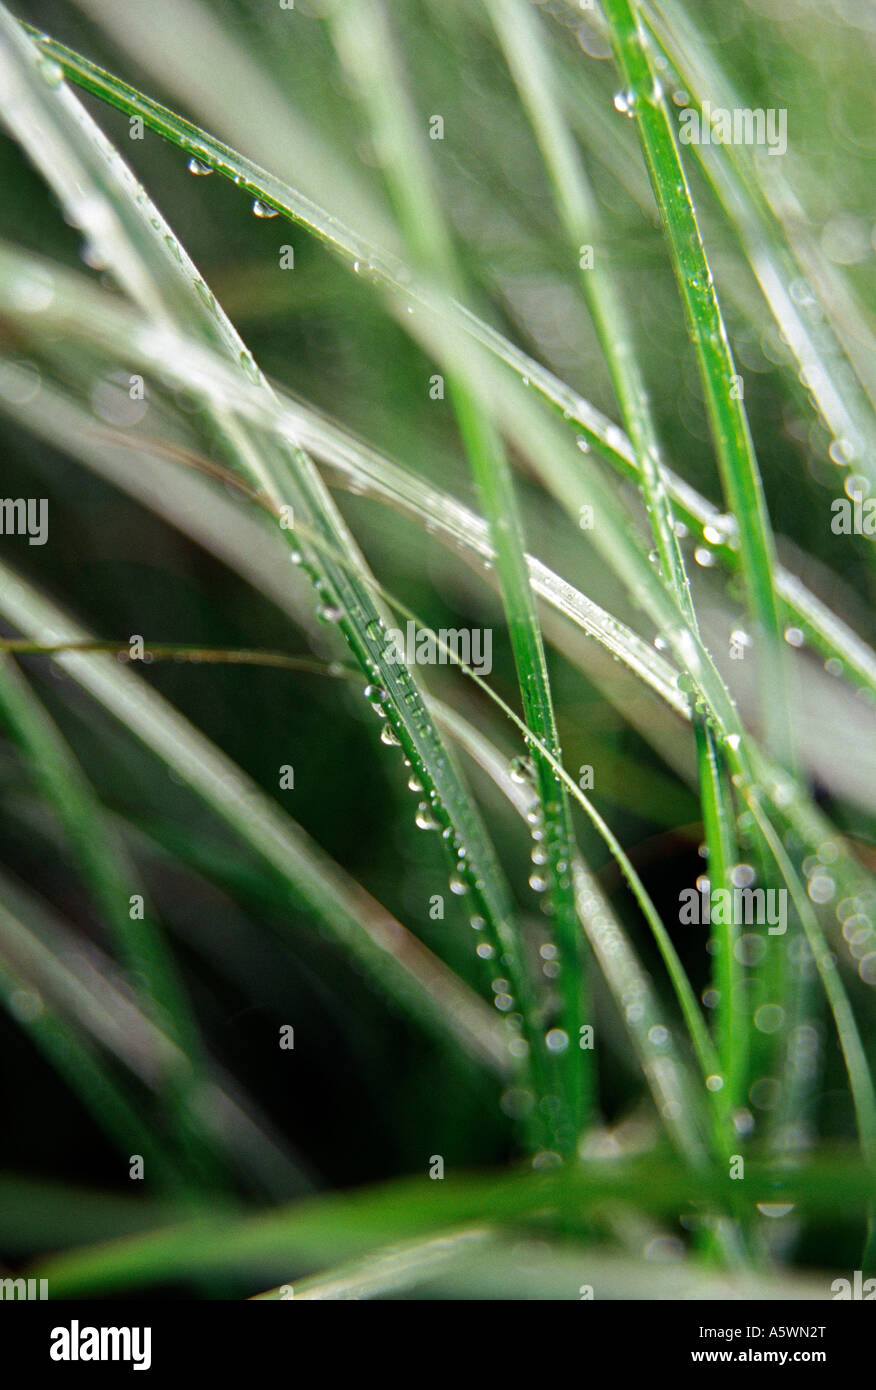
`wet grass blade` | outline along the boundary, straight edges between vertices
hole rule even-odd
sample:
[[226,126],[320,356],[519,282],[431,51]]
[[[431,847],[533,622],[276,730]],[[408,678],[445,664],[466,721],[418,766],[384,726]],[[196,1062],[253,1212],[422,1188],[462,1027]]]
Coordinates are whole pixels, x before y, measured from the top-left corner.
[[[357,0],[353,6],[342,0],[332,8],[336,44],[348,70],[356,75],[376,146],[383,152],[384,166],[414,266],[436,278],[447,293],[461,297],[462,278],[446,223],[433,192],[429,169],[413,109],[405,87],[385,10],[376,0]],[[502,437],[461,374],[449,371],[447,381],[450,398],[488,524],[527,729],[560,760],[561,753],[542,636],[524,548],[523,529]],[[558,1021],[563,1027],[548,1029],[546,1036],[558,1062],[566,1109],[555,1114],[554,1144],[562,1151],[574,1154],[579,1132],[590,1121],[595,1089],[590,1054],[574,1045],[588,1014],[585,959],[580,943],[571,867],[575,853],[573,828],[567,793],[535,745],[532,754],[539,805],[538,838],[534,838],[533,857],[539,861],[530,878],[531,887],[545,894],[552,916],[560,968],[557,986],[563,1001]]]
[[725,497],[739,528],[739,547],[751,614],[763,643],[759,664],[764,720],[769,742],[783,763],[792,763],[787,724],[788,698],[785,651],[773,577],[776,564],[775,550],[754,448],[743,400],[742,378],[738,375],[693,205],[659,80],[649,57],[641,22],[629,0],[607,0],[605,8],[617,61],[626,89],[620,96],[624,109],[635,116],[662,219],[701,379]]
[[[234,149],[59,42],[33,32],[41,52],[59,64],[66,77],[127,114],[141,117],[147,127],[228,179],[263,204],[303,226],[350,265],[390,291],[394,301],[407,308],[422,301],[424,290],[411,280],[410,270],[394,257],[343,225],[337,218]],[[453,319],[561,413],[579,433],[586,446],[593,449],[625,477],[638,483],[640,474],[635,454],[624,432],[610,422],[583,397],[464,306],[446,306]],[[775,591],[782,603],[784,621],[800,627],[809,643],[825,657],[842,661],[843,671],[876,695],[876,655],[852,629],[815,597],[795,575],[779,565],[774,568]],[[736,537],[727,535],[723,514],[668,468],[665,479],[677,518],[733,573],[740,567],[740,557]],[[408,331],[415,326],[400,312],[399,320]]]
[[[83,688],[190,785],[193,791],[288,882],[300,904],[349,951],[382,989],[411,1016],[443,1038],[451,1037],[482,1063],[503,1074],[508,1064],[498,1025],[481,1001],[363,890],[353,882],[241,771],[153,690],[109,656],[84,652],[61,652],[54,659]],[[0,610],[8,621],[40,642],[79,644],[91,637],[4,565],[0,569]]]
[[[445,831],[452,871],[465,881],[497,955],[501,956],[520,1006],[531,1047],[517,1063],[524,1074],[538,1059],[533,1016],[510,895],[478,811],[432,723],[418,685],[408,667],[387,659],[387,625],[365,563],[316,471],[297,441],[272,437],[255,440],[234,414],[234,399],[217,399],[208,389],[206,403],[225,449],[241,476],[267,495],[279,519],[288,517],[288,510],[329,548],[328,558],[295,538],[294,529],[283,530],[291,551],[312,579],[320,612],[337,625],[370,685],[381,694],[377,701],[429,796],[420,822]],[[158,325],[176,325],[231,360],[239,370],[241,388],[249,382],[268,397],[271,392],[254,361],[166,223],[67,86],[48,82],[40,53],[5,10],[0,8],[1,58],[9,95],[2,117],[56,191],[67,212],[122,287]],[[331,558],[331,552],[347,558],[343,567]]]

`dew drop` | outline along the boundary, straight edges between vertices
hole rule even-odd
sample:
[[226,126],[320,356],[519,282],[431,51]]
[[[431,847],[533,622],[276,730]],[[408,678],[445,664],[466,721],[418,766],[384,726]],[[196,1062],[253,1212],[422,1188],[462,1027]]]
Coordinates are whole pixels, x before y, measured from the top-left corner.
[[62,67],[53,59],[46,57],[39,60],[38,69],[41,76],[50,88],[55,89],[60,86],[64,78],[64,73]]
[[844,465],[849,463],[855,458],[855,450],[853,445],[846,439],[836,439],[831,442],[828,450],[829,456],[832,461],[839,465]]
[[757,1203],[758,1210],[765,1216],[772,1219],[776,1219],[781,1218],[789,1214],[794,1209],[795,1203]]
[[337,604],[329,603],[322,603],[317,610],[317,617],[320,622],[329,625],[339,622],[343,614],[342,610]]
[[277,210],[264,203],[260,199],[255,199],[252,205],[252,211],[255,216],[260,219],[271,219],[278,215]]
[[430,807],[428,803],[424,801],[419,804],[415,817],[415,823],[418,828],[424,830],[437,830],[439,826],[433,815]]
[[188,162],[187,168],[189,173],[195,176],[206,177],[214,173],[212,168],[195,157],[191,157]]
[[533,782],[535,775],[535,768],[531,758],[524,756],[514,758],[511,762],[509,770],[511,780],[517,783]]

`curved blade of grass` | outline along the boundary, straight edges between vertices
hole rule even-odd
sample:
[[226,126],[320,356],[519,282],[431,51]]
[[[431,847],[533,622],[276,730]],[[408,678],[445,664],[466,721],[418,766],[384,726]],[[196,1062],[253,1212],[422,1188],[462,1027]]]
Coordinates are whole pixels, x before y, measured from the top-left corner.
[[[831,329],[820,323],[818,340],[797,303],[791,284],[808,273],[795,254],[782,208],[796,202],[780,170],[772,170],[773,189],[761,181],[744,147],[710,144],[691,147],[738,234],[762,292],[834,439],[847,445],[842,462],[875,477],[872,461],[876,435],[872,413],[864,393],[843,368],[844,349],[858,338],[873,350],[872,338],[859,315],[855,319],[855,334],[838,333],[832,293],[820,293],[818,301]],[[716,106],[732,110],[746,106],[716,59],[713,47],[705,43],[694,21],[675,4],[658,1],[641,5],[650,33],[675,67],[698,106],[706,97]],[[818,264],[809,267],[809,281],[824,278]]]
[[660,209],[689,332],[696,354],[725,497],[738,526],[740,553],[751,613],[766,647],[760,661],[764,721],[769,744],[787,765],[794,754],[788,743],[786,663],[773,575],[776,564],[775,550],[754,449],[735,365],[692,201],[657,75],[649,58],[644,31],[629,0],[606,0],[604,11],[608,21],[617,63],[627,87],[624,100],[635,114],[654,192]]
[[[701,1162],[703,1153],[696,1127],[690,1122],[699,1104],[669,1031],[664,1026],[647,976],[629,939],[591,872],[577,858],[573,866],[577,911],[635,1047],[661,1118],[683,1154]],[[530,784],[513,780],[510,755],[500,753],[477,729],[445,703],[431,697],[430,708],[436,721],[491,779],[528,826],[539,800]],[[149,644],[151,659],[190,659],[255,663],[310,672],[338,679],[358,680],[358,673],[352,668],[337,669],[336,665],[272,652],[209,649]],[[7,639],[0,642],[0,649],[52,656],[67,653],[99,651],[118,656],[119,644],[99,641],[41,643],[24,639]],[[658,1029],[662,1040],[655,1042],[654,1028]]]
[[[620,574],[636,602],[647,609],[674,649],[677,659],[703,691],[734,774],[750,785],[759,779],[775,786],[777,800],[814,852],[831,832],[797,785],[757,756],[710,656],[679,622],[677,604],[648,564],[630,531],[620,506],[592,470],[582,478],[578,452],[570,447],[566,434],[525,394],[518,394],[489,356],[480,353],[464,333],[447,341],[447,324],[434,328],[435,350],[465,363],[485,402],[500,410],[519,443],[558,500],[575,518],[582,504],[594,504],[602,524],[589,534],[607,561]],[[83,315],[81,294],[69,295],[71,276],[55,271],[47,281],[47,271],[0,250],[0,295],[6,314],[11,314],[20,329],[41,319],[73,337],[111,340],[123,360],[162,363],[181,385],[198,394],[214,389],[224,396],[224,367],[214,354],[167,332],[159,336],[92,291],[87,314]],[[261,420],[266,431],[288,429],[277,417],[278,404],[253,387],[238,390],[234,408]],[[22,310],[19,298],[40,295],[40,314]],[[421,314],[421,327],[431,341],[432,328]],[[49,283],[54,293],[48,306],[45,293]]]
[[765,815],[756,797],[749,797],[748,804],[788,886],[805,933],[827,1001],[833,1016],[849,1079],[854,1103],[862,1150],[868,1162],[872,1163],[876,1154],[876,1089],[871,1075],[867,1056],[848,996],[810,900],[803,887],[800,878],[775,829]]
[[[626,315],[614,286],[610,268],[603,270],[604,240],[598,206],[587,181],[572,138],[554,98],[549,61],[539,22],[528,6],[516,0],[486,0],[513,75],[530,116],[550,178],[554,199],[573,258],[582,244],[597,248],[593,265],[581,274],[586,297],[638,465],[642,494],[650,520],[661,570],[675,595],[681,615],[696,639],[698,626],[659,449],[658,436]],[[711,732],[698,733],[697,743],[701,794],[704,800],[706,841],[710,851],[710,865],[718,866],[722,885],[732,863],[734,807],[721,778],[717,745]],[[720,1020],[725,1026],[740,1007],[738,963],[728,953],[730,942],[722,942],[724,976]],[[735,1038],[723,1041],[724,1068],[740,1055]],[[728,1089],[728,1109],[733,1113],[738,1087]]]
[[[723,683],[706,651],[679,622],[678,607],[672,595],[665,590],[633,537],[617,503],[592,471],[582,478],[577,451],[570,449],[566,435],[531,400],[516,393],[488,357],[480,355],[465,335],[445,341],[446,324],[437,332],[436,349],[470,365],[470,376],[489,403],[501,409],[517,439],[560,502],[576,517],[580,505],[595,502],[602,524],[590,534],[609,564],[620,572],[635,601],[645,607],[672,646],[679,661],[703,690],[735,774],[751,783],[755,773],[750,743]],[[120,352],[164,362],[190,390],[224,389],[215,357],[188,341],[184,346],[165,334],[159,339],[128,316],[125,332],[115,334]],[[115,316],[95,300],[87,319],[61,298],[68,279],[55,272],[56,302],[40,313],[70,334],[108,336]],[[786,812],[813,834],[813,821],[806,822],[806,800],[787,776],[781,782]],[[260,393],[253,389],[249,395],[241,389],[234,408],[262,410],[265,428],[276,428],[274,402],[268,410]],[[0,269],[8,268],[11,283],[0,282],[7,309],[15,306],[21,272],[19,261],[0,255]],[[760,759],[758,775],[778,782],[778,774]],[[819,827],[815,847],[825,838]]]
[[[639,1160],[570,1166],[547,1173],[447,1177],[438,1191],[419,1177],[376,1188],[301,1202],[277,1211],[233,1221],[218,1219],[181,1223],[171,1229],[86,1248],[39,1261],[35,1272],[48,1278],[55,1297],[66,1297],[126,1286],[144,1286],[202,1271],[243,1269],[252,1277],[254,1268],[284,1277],[292,1262],[352,1258],[395,1241],[415,1239],[463,1225],[505,1223],[518,1229],[537,1215],[540,1229],[619,1204],[668,1215],[695,1210],[722,1210],[733,1200],[733,1184],[726,1171],[710,1170],[697,1173],[654,1155]],[[864,1209],[871,1194],[874,1171],[843,1156],[803,1166],[746,1165],[746,1201],[794,1202],[812,1217]]]
[[[140,116],[149,128],[235,183],[256,199],[302,225],[356,269],[388,289],[406,306],[422,302],[426,290],[412,283],[410,272],[402,263],[341,224],[338,219],[235,150],[55,40],[33,33],[41,51],[58,63],[68,78],[127,114]],[[628,438],[577,392],[461,305],[446,305],[446,312],[486,349],[497,356],[579,430],[587,447],[592,448],[624,476],[638,482],[638,465]],[[806,589],[798,578],[779,565],[774,572],[775,587],[785,609],[784,619],[801,628],[812,646],[827,658],[835,657],[871,691],[876,694],[876,656],[861,638]],[[723,515],[684,481],[667,469],[666,482],[677,517],[733,572],[740,566],[736,538],[728,534]],[[410,331],[414,324],[399,316],[403,326]]]
[[[331,13],[336,46],[348,70],[356,76],[376,147],[382,151],[384,168],[414,266],[428,269],[449,293],[459,294],[462,280],[446,222],[432,190],[429,169],[384,8],[377,0],[335,0]],[[503,441],[490,416],[481,409],[461,373],[448,372],[448,390],[489,528],[526,725],[557,758],[561,757],[544,647],[524,549],[523,529]],[[595,1082],[589,1056],[574,1047],[587,1007],[586,967],[580,941],[571,872],[575,838],[567,796],[552,769],[535,749],[535,776],[540,805],[540,843],[560,965],[561,1030],[552,1030],[553,1037],[567,1039],[558,1062],[565,1108],[554,1116],[555,1142],[562,1151],[574,1153],[580,1129],[589,1123],[595,1099]]]
[[[53,658],[82,687],[182,778],[211,809],[289,882],[297,899],[359,962],[396,1003],[440,1038],[450,1035],[480,1062],[502,1073],[508,1064],[500,1030],[487,1008],[439,961],[344,873],[246,776],[158,694],[111,657],[83,652],[60,652]],[[89,635],[6,566],[0,564],[0,613],[39,643],[75,645],[91,640]]]
[[47,1005],[12,955],[9,939],[16,924],[0,901],[0,994],[4,1007],[78,1097],[84,1108],[107,1135],[126,1163],[135,1152],[143,1156],[150,1178],[157,1186],[186,1200],[195,1196],[197,1188],[191,1187],[172,1149],[154,1134],[153,1128],[143,1117],[136,1101],[123,1087],[111,1069],[79,1033]]
[[[76,932],[59,920],[47,905],[3,874],[0,878],[1,922],[0,953],[28,982],[39,998],[79,1039],[78,1047],[88,1050],[92,1042],[112,1055],[143,1085],[160,1096],[164,1072],[187,1064],[176,1042],[142,1010],[113,963],[90,942],[85,947]],[[218,1153],[230,1154],[255,1180],[256,1190],[287,1194],[313,1187],[299,1164],[274,1142],[235,1097],[233,1082],[212,1062],[204,1070],[198,1095],[193,1097],[192,1114]],[[128,1136],[129,1152],[136,1149],[139,1130]],[[190,1179],[191,1192],[205,1185],[203,1174],[197,1183]],[[221,1195],[211,1183],[211,1202]],[[178,1163],[176,1153],[165,1156]]]
[[[219,434],[242,476],[264,491],[280,517],[288,505],[330,549],[320,557],[310,545],[299,553],[324,613],[330,613],[368,679],[386,693],[379,703],[430,797],[429,815],[448,834],[445,845],[456,852],[456,872],[466,881],[514,990],[531,1047],[518,1063],[525,1074],[541,1065],[529,984],[521,961],[510,896],[481,818],[429,716],[420,691],[407,666],[387,660],[386,626],[365,563],[311,462],[295,440],[261,439],[258,446],[233,412],[233,402],[205,392]],[[0,6],[0,72],[8,91],[1,117],[55,189],[73,223],[80,226],[105,264],[135,301],[161,325],[179,325],[238,365],[242,386],[249,380],[266,396],[271,391],[252,358],[179,243],[120,158],[67,86],[49,84],[40,53]],[[286,531],[292,554],[299,552],[295,533]],[[331,557],[338,552],[354,563],[341,566]]]
[[[766,303],[828,428],[849,455],[836,461],[865,471],[870,465],[874,440],[873,416],[865,394],[848,374],[847,363],[854,356],[853,367],[862,382],[870,373],[862,358],[872,350],[873,336],[856,305],[843,304],[850,331],[843,332],[836,302],[840,297],[835,277],[814,245],[803,250],[798,244],[805,220],[787,181],[776,167],[770,168],[770,181],[762,181],[744,146],[694,143],[689,147],[720,202],[758,283]],[[652,40],[669,61],[689,95],[688,106],[709,100],[714,108],[743,109],[747,103],[734,89],[713,45],[707,41],[691,16],[669,0],[644,0],[639,9]],[[643,189],[627,158],[617,159],[618,129],[610,130],[602,101],[588,101],[586,113],[575,127],[596,143],[599,155],[642,209],[651,214],[650,192]],[[568,102],[587,100],[578,74],[567,61],[564,84]],[[799,282],[808,276],[816,291],[799,303]],[[587,19],[606,35],[605,21],[593,10]],[[809,313],[809,305],[822,311],[823,321]],[[787,156],[800,165],[799,147]],[[566,0],[566,8],[577,9],[576,0]]]
[[61,734],[13,661],[0,653],[0,717],[23,752],[46,801],[55,808],[81,872],[109,928],[132,979],[142,981],[141,994],[153,1021],[173,1038],[180,1050],[173,1056],[166,1054],[161,1087],[171,1115],[175,1117],[177,1140],[188,1160],[202,1166],[209,1161],[207,1152],[198,1153],[197,1124],[192,1125],[193,1107],[203,1082],[204,1057],[198,1027],[176,971],[172,955],[151,911],[132,921],[129,910],[132,893],[145,898],[135,869],[113,836],[91,787]]
[[[162,475],[149,469],[149,462],[188,462],[185,451],[161,440],[113,430],[97,423],[92,413],[67,398],[46,380],[42,381],[40,418],[24,407],[2,399],[0,409],[42,437],[50,440],[158,513],[220,557],[298,619],[298,606],[290,606],[287,587],[277,576],[280,543],[273,527],[266,529],[192,471],[185,479],[174,466],[175,486],[182,495],[168,491]],[[296,430],[306,450],[336,471],[341,485],[392,506],[424,525],[447,546],[477,558],[485,575],[496,560],[486,522],[457,498],[387,458],[302,402],[277,392],[285,427]],[[527,555],[531,586],[536,596],[627,666],[677,715],[688,718],[688,702],[677,687],[677,671],[656,649],[539,559]],[[251,415],[254,422],[264,418],[260,411]],[[234,522],[223,526],[226,515]],[[89,297],[89,312],[96,308]]]
[[[816,834],[815,846],[823,842],[824,836],[820,824],[815,824],[806,808],[806,801],[787,776],[779,782],[776,774],[761,758],[755,767],[750,747],[720,679],[713,682],[707,660],[700,672],[701,679],[709,679],[709,692],[713,707],[719,709],[722,745],[733,766],[734,772],[748,788],[758,781],[778,784],[776,795],[785,808],[784,813],[806,829],[808,835]],[[605,494],[600,506],[611,529],[611,551],[605,556],[617,565],[619,555],[627,560],[623,573],[643,602],[651,603],[656,618],[663,616],[667,625],[676,621],[677,608],[670,596],[666,595],[666,606],[656,607],[661,590],[654,587],[655,577],[627,533],[621,521],[612,519],[612,500]],[[506,404],[531,451],[534,460],[540,459],[546,433],[553,446],[553,426],[543,420],[539,411],[530,419],[534,407],[505,392],[502,377],[488,375],[486,389],[492,398]],[[574,510],[582,496],[589,495],[582,490],[577,461],[566,466],[564,458],[565,435],[559,430],[551,461],[558,473],[550,478],[558,497]],[[674,634],[679,656],[691,668],[697,651],[690,652],[676,629]],[[190,348],[185,356],[186,366],[185,381],[197,354]],[[466,339],[454,344],[463,359],[466,351]],[[572,782],[570,789],[574,797],[585,805],[576,785]],[[130,344],[136,347],[136,328],[131,326]],[[212,376],[211,367],[205,364],[203,370],[205,378]],[[594,538],[606,545],[608,538],[597,534]],[[636,576],[636,565],[641,567],[642,575]],[[593,478],[589,487],[599,486]]]
[[[731,913],[731,920],[718,926],[716,932],[718,953],[713,977],[718,999],[715,1011],[717,1042],[721,1063],[721,1075],[731,1114],[739,1109],[747,1090],[748,1029],[741,1023],[746,1007],[745,977],[736,950],[740,933]],[[698,720],[695,725],[700,754],[700,790],[703,812],[705,839],[708,850],[708,876],[711,888],[733,891],[732,871],[737,859],[732,793],[726,784],[723,763],[714,734],[707,724]]]
[[578,259],[581,245],[596,247],[593,267],[582,271],[580,279],[634,453],[662,571],[677,596],[682,613],[689,622],[694,621],[690,592],[661,461],[657,433],[626,315],[610,270],[603,267],[605,241],[599,211],[570,133],[554,97],[551,69],[538,18],[528,4],[515,0],[485,0],[542,153],[571,258]]
[[489,1248],[496,1238],[487,1230],[465,1229],[429,1239],[414,1241],[371,1252],[364,1258],[339,1268],[303,1279],[292,1285],[283,1285],[255,1296],[252,1301],[317,1300],[362,1300],[410,1289],[429,1277],[463,1262],[473,1246]]

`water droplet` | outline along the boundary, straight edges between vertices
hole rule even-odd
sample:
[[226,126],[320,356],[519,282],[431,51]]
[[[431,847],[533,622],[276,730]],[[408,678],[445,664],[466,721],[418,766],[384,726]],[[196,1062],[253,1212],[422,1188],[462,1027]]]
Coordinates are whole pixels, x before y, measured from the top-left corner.
[[828,450],[829,456],[833,462],[839,465],[844,465],[850,463],[855,457],[855,451],[854,447],[848,440],[840,438],[832,441]]
[[343,615],[343,611],[337,604],[331,603],[323,603],[318,607],[316,616],[320,622],[328,625],[338,623]]
[[697,547],[694,552],[694,558],[696,563],[702,567],[707,568],[712,567],[715,563],[715,558],[712,552],[705,547]]
[[384,705],[389,699],[388,693],[382,686],[374,684],[369,684],[364,689],[364,696],[371,703],[373,711],[382,717],[385,713]]
[[846,478],[844,484],[844,490],[847,496],[854,502],[863,502],[867,496],[869,491],[869,483],[867,478],[860,474],[853,473]]
[[394,728],[389,722],[382,726],[380,737],[381,743],[387,746],[400,746],[400,740]]
[[417,827],[423,830],[438,830],[439,824],[435,819],[428,803],[424,801],[419,803],[415,817],[415,823]]
[[739,863],[733,869],[731,873],[731,879],[733,886],[742,889],[750,887],[754,881],[756,876],[753,867],[745,863]]
[[204,163],[195,157],[191,157],[188,162],[187,168],[189,173],[195,176],[204,177],[211,175],[214,171],[209,165]]
[[469,884],[459,873],[455,873],[450,877],[449,884],[451,893],[457,896],[461,896],[465,894],[469,891]]
[[764,1004],[755,1011],[754,1018],[755,1027],[762,1033],[769,1034],[776,1032],[781,1028],[785,1020],[785,1011],[781,1006],[774,1004]]
[[636,97],[634,93],[630,91],[622,91],[615,93],[613,99],[613,103],[615,110],[629,117],[634,117],[636,108]]
[[64,78],[64,73],[62,67],[54,60],[48,57],[40,59],[38,65],[38,69],[42,78],[50,88],[54,89],[60,86]]
[[534,1097],[532,1092],[525,1088],[511,1088],[503,1093],[500,1102],[501,1107],[505,1114],[514,1119],[521,1119],[531,1112],[534,1105]]
[[787,643],[795,648],[801,648],[805,642],[805,636],[803,632],[800,628],[793,626],[787,626],[784,630],[784,638]]
[[563,1029],[553,1028],[546,1033],[545,1042],[548,1050],[554,1053],[559,1053],[565,1051],[569,1043],[569,1038],[567,1033]]
[[278,215],[277,210],[264,203],[260,199],[255,199],[252,206],[252,212],[257,218],[264,219],[271,219]]
[[765,1216],[772,1219],[776,1219],[784,1217],[794,1210],[795,1203],[757,1203],[758,1210]]
[[512,759],[509,769],[511,780],[517,783],[533,782],[535,775],[535,769],[532,759],[526,756],[520,756]]

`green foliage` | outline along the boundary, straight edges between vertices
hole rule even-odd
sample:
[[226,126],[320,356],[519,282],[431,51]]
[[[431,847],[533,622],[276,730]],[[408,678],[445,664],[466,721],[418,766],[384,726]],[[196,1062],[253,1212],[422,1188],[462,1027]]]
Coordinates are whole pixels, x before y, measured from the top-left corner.
[[[872,469],[872,294],[853,95],[867,78],[852,26],[707,4],[702,33],[675,1],[604,0],[603,13],[570,3],[305,0],[293,10],[239,1],[43,7],[0,8],[3,187],[10,213],[0,253],[0,393],[10,463],[0,561],[0,757],[5,813],[0,845],[0,996],[21,1082],[14,1138],[0,1153],[0,1194],[29,1193],[30,1225],[0,1214],[0,1260],[30,1261],[58,1296],[176,1287],[185,1293],[312,1297],[575,1297],[581,1260],[605,1297],[653,1297],[648,1242],[671,1240],[675,1297],[740,1296],[825,1297],[831,1268],[869,1263],[876,1138],[872,847],[875,657],[866,639],[872,538],[831,527],[834,493],[862,511]],[[679,122],[702,105],[787,111],[787,154],[744,143],[684,143]],[[85,1128],[72,1153],[56,1153],[49,1117],[57,1106]],[[840,114],[823,128],[830,51],[846,66]],[[28,546],[26,498],[48,500],[48,544]],[[755,922],[714,907],[749,891],[764,905]],[[398,661],[397,630],[416,630],[427,657]],[[512,1250],[538,1239],[523,1283]],[[489,632],[489,656],[459,638]],[[682,900],[715,914],[692,925]]]

